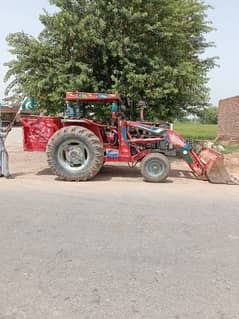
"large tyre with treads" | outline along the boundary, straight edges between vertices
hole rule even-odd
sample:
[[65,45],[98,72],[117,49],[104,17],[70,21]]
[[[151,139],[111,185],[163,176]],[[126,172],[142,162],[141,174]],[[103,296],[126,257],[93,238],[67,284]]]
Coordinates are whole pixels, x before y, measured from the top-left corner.
[[68,126],[70,127],[65,127],[57,131],[48,142],[47,151],[48,162],[54,173],[62,179],[70,181],[85,181],[94,177],[99,171],[103,165],[104,151],[103,146],[97,136],[91,131],[83,127],[77,126]]

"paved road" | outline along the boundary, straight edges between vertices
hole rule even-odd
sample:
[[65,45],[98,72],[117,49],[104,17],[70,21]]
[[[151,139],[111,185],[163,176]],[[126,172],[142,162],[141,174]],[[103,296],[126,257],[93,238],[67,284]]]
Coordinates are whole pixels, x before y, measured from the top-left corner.
[[58,182],[47,167],[45,153],[22,153],[20,129],[15,129],[9,137],[10,167],[14,180],[0,179],[0,259],[1,263],[0,280],[0,319],[140,319],[239,319],[239,187],[235,186],[212,185],[206,182],[195,180],[185,166],[174,162],[168,183],[155,185],[143,182],[138,169],[118,168],[106,166],[101,174],[93,181],[82,183]]
[[85,183],[68,183],[56,181],[52,178],[31,180],[17,177],[12,180],[0,179],[0,201],[1,205],[0,244],[1,267],[0,276],[0,319],[7,319],[87,319],[126,319],[130,318],[169,319],[235,319],[239,318],[239,194],[237,186],[214,185],[194,180],[171,178],[171,182],[157,185],[145,183],[137,178],[115,179],[108,181],[103,179]]

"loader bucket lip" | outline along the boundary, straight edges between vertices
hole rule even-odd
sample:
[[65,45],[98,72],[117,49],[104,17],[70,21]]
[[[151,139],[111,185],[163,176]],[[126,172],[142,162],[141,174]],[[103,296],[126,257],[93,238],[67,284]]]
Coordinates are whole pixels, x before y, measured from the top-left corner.
[[218,184],[229,184],[231,179],[231,178],[224,165],[224,159],[223,155],[213,150],[208,148],[204,148],[200,153],[200,157],[203,163],[205,163],[206,175],[208,179],[211,183]]
[[208,179],[211,183],[218,184],[229,184],[231,179],[231,178],[224,165],[224,163],[223,158],[221,158],[211,162],[208,167],[206,172],[207,174]]

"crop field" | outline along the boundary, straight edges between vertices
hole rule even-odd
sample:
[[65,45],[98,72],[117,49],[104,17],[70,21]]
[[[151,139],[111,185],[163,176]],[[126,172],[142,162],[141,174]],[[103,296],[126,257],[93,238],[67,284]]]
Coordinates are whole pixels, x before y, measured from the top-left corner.
[[191,138],[197,140],[213,140],[216,138],[217,126],[218,125],[208,124],[203,124],[188,122],[184,122],[186,123],[174,123],[174,129],[179,133],[185,138]]
[[[217,130],[217,125],[202,124],[189,122],[184,122],[186,123],[174,123],[174,129],[179,133],[185,138],[188,139],[192,139],[195,141],[199,141],[212,140],[212,141],[216,138]],[[239,145],[229,145],[222,143],[221,144],[223,145],[224,149],[223,154],[228,154],[232,153],[239,152]]]

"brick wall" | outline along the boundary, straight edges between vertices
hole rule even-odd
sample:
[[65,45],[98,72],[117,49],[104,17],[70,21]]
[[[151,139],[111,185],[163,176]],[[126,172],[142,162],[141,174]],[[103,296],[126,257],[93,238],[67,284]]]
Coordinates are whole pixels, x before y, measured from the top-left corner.
[[218,124],[217,141],[224,141],[230,143],[235,143],[239,144],[239,96],[235,97],[229,98],[222,100],[220,100],[219,105]]

